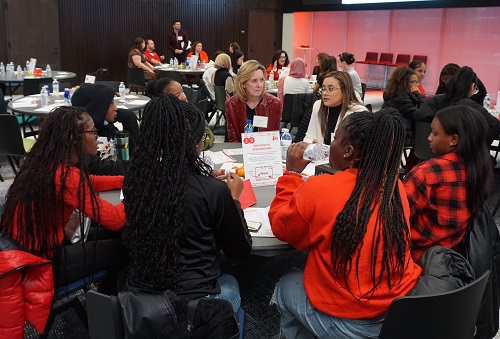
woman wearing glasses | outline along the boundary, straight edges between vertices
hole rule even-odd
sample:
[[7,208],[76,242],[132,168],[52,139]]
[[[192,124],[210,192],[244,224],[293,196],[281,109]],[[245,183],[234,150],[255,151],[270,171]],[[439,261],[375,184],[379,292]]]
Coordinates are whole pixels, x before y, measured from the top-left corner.
[[266,71],[266,79],[270,78],[269,77],[270,72],[273,71],[274,78],[275,82],[279,80],[279,74],[280,70],[284,67],[288,67],[290,63],[288,55],[286,51],[282,50],[278,50],[274,55],[271,63],[268,67]]
[[322,98],[314,103],[308,128],[304,140],[306,142],[318,142],[330,145],[334,135],[339,125],[345,117],[354,112],[367,111],[366,107],[361,104],[357,99],[350,75],[347,72],[336,71],[325,74],[322,85]]
[[395,69],[388,81],[383,96],[384,102],[382,108],[389,107],[398,109],[399,113],[405,118],[407,137],[410,137],[414,135],[414,124],[416,111],[426,102],[425,96],[421,94],[418,87],[419,83],[418,77],[411,68],[404,66],[400,66]]
[[480,112],[485,118],[488,124],[487,139],[488,146],[500,133],[500,121],[494,117],[481,105],[469,98],[478,92],[478,78],[471,67],[465,66],[460,68],[454,76],[447,82],[444,94],[436,95],[427,101],[416,114],[416,121],[422,121],[431,122],[438,111],[444,108],[457,105],[465,105],[473,108]]
[[[127,255],[123,250],[119,238],[89,241],[91,234],[84,244],[65,244],[65,228],[75,210],[80,229],[83,235],[85,215],[108,229],[115,231],[119,230],[125,225],[125,211],[122,202],[115,206],[99,197],[97,192],[122,188],[123,176],[93,176],[89,174],[86,158],[96,154],[98,145],[96,129],[92,118],[81,108],[61,106],[49,113],[43,121],[38,139],[24,161],[7,194],[0,224],[0,231],[10,236],[36,255],[54,261],[56,285],[63,285],[77,280],[92,273],[122,266]],[[94,233],[95,238],[101,238],[98,233]]]

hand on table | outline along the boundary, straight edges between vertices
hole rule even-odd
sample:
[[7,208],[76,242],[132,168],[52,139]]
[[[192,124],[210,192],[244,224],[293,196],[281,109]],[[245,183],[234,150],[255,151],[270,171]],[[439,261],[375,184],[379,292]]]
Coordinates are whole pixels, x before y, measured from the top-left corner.
[[227,184],[229,189],[230,189],[233,199],[238,200],[243,190],[244,185],[242,180],[238,174],[229,172],[227,175]]
[[165,58],[164,54],[163,56],[162,54],[160,57],[161,60],[164,60]]
[[216,169],[212,171],[212,176],[213,176],[220,180],[223,180],[227,178],[226,171],[227,170],[221,169]]
[[291,145],[288,149],[287,153],[286,164],[286,169],[290,171],[301,173],[309,163],[311,161],[303,159],[304,151],[308,144],[304,142],[300,142]]

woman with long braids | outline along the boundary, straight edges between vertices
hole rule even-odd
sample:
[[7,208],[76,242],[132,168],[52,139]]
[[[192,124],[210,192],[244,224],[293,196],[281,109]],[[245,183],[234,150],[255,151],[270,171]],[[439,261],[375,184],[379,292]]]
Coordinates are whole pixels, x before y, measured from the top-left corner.
[[232,173],[227,176],[227,184],[211,176],[212,169],[201,160],[199,156],[203,146],[205,121],[201,112],[194,106],[182,101],[172,95],[160,94],[152,99],[145,108],[138,148],[124,182],[124,200],[127,216],[123,237],[130,251],[130,268],[128,284],[134,287],[142,287],[150,291],[172,290],[179,295],[192,299],[203,297],[224,299],[231,303],[236,313],[241,303],[238,284],[234,277],[221,273],[220,250],[228,257],[243,257],[249,254],[252,243],[238,198],[244,186],[238,175]]
[[428,138],[431,149],[438,156],[420,163],[405,177],[404,183],[411,209],[411,233],[413,257],[416,261],[426,249],[438,245],[456,250],[466,233],[470,218],[474,213],[483,211],[484,205],[493,181],[492,167],[486,140],[487,123],[482,114],[470,107],[463,105],[456,105],[438,111],[431,125],[431,132]]
[[278,181],[276,188],[277,194],[271,205],[269,215],[273,232],[277,238],[290,244],[299,250],[309,249],[305,270],[287,274],[281,278],[275,292],[274,301],[281,312],[281,329],[286,338],[332,337],[359,338],[377,338],[386,312],[393,299],[405,295],[415,284],[421,272],[421,268],[413,262],[410,253],[409,208],[402,183],[398,179],[398,175],[405,136],[404,120],[395,109],[384,109],[375,114],[355,113],[348,116],[341,122],[330,149],[330,166],[340,172],[333,175],[325,175],[309,178],[305,183],[299,174],[309,162],[302,158],[306,143],[293,144],[289,149],[286,164],[287,170]]
[[8,192],[0,224],[1,231],[13,238],[36,255],[55,261],[56,281],[59,285],[79,279],[91,273],[120,265],[125,257],[119,239],[96,240],[72,245],[65,245],[65,227],[76,209],[82,235],[84,231],[84,216],[86,215],[103,226],[115,231],[121,229],[125,223],[124,205],[121,203],[115,206],[100,198],[96,192],[121,188],[124,176],[93,176],[88,174],[87,157],[97,154],[97,133],[92,119],[83,109],[63,106],[55,109],[46,116],[41,127],[38,139],[29,153]]

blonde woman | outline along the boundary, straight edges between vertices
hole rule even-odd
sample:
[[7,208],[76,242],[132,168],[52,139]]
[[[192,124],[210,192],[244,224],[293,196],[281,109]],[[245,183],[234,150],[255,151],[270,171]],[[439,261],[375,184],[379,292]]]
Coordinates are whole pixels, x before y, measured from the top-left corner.
[[330,145],[333,140],[335,132],[339,125],[345,117],[354,112],[363,111],[367,111],[366,107],[361,104],[357,98],[350,75],[346,72],[339,71],[336,71],[325,74],[322,86],[322,98],[314,103],[311,117],[304,141],[307,142],[318,142]]
[[279,130],[281,115],[281,103],[279,99],[265,92],[265,79],[266,69],[257,60],[249,60],[242,65],[236,78],[235,89],[235,95],[227,100],[225,104],[226,112],[228,137],[230,142],[241,142],[241,135],[244,131],[247,119],[253,121],[255,116],[263,116],[265,121],[265,127],[254,127],[254,131],[266,131]]
[[217,70],[213,73],[211,82],[215,86],[221,86],[225,87],[226,95],[226,99],[232,96],[234,92],[234,79],[236,76],[230,71],[231,67],[231,59],[229,55],[222,53],[217,56],[214,63],[214,68]]

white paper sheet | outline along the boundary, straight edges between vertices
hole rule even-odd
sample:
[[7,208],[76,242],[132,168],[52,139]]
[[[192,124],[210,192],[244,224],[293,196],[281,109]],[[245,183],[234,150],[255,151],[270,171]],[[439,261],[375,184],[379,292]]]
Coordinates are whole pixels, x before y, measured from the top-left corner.
[[271,229],[270,221],[268,217],[269,207],[263,208],[253,207],[249,207],[244,210],[245,219],[248,221],[252,221],[261,222],[262,225],[258,232],[250,232],[251,236],[256,237],[275,237]]
[[38,106],[37,102],[29,101],[24,101],[22,102],[14,102],[12,105],[13,108],[32,107],[36,107]]
[[282,167],[280,140],[278,131],[271,131],[267,132],[242,133],[243,156],[245,167],[245,178],[251,180],[252,186],[262,186],[275,185],[278,179],[283,174]]
[[236,148],[234,149],[225,149],[223,150],[225,154],[232,156],[233,155],[242,155],[243,153],[243,148]]
[[203,153],[203,157],[210,157],[210,158],[214,164],[221,164],[231,162],[235,162],[236,160],[228,155],[222,151],[215,152],[209,151],[204,151]]

